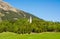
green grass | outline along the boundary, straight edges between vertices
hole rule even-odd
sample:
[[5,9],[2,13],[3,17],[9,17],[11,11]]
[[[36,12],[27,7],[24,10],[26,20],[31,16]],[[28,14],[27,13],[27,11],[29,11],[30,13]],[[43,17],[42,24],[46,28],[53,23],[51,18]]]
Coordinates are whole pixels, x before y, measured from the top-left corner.
[[60,39],[60,33],[59,32],[55,33],[57,32],[53,33],[55,32],[48,33],[44,33],[32,34],[22,34],[24,35],[20,34],[17,34],[9,32],[2,32],[4,33],[0,33],[0,39]]

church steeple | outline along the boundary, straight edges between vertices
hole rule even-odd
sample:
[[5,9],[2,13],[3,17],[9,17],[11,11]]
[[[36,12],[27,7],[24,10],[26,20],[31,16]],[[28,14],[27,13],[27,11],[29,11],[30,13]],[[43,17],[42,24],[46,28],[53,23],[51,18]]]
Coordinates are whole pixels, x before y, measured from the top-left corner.
[[30,19],[29,20],[31,24],[32,22],[32,17],[30,15]]

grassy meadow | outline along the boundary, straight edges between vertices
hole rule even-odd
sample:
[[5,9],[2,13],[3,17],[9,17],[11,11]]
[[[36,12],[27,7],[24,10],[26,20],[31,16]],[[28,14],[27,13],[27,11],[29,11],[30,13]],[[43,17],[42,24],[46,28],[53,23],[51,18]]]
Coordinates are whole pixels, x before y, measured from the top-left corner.
[[60,33],[58,32],[53,32],[49,33],[51,32],[43,33],[37,33],[33,34],[35,33],[31,34],[17,34],[9,32],[2,32],[4,33],[0,33],[0,39],[60,39]]

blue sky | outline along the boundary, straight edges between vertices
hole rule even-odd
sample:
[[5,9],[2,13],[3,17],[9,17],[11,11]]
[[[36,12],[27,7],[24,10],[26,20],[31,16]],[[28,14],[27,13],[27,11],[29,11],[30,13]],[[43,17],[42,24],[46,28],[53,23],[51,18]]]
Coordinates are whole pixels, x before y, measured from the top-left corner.
[[60,0],[3,0],[9,3],[14,7],[22,10],[30,13],[36,16],[45,20],[52,21],[60,21]]

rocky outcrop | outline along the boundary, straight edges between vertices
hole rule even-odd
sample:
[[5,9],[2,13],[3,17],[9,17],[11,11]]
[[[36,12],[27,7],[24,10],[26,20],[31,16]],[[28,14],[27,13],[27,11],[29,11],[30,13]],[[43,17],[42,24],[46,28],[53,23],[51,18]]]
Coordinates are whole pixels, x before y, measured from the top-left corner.
[[0,0],[0,8],[6,11],[11,10],[15,12],[16,12],[18,11],[14,8],[10,6],[11,5],[5,2]]

